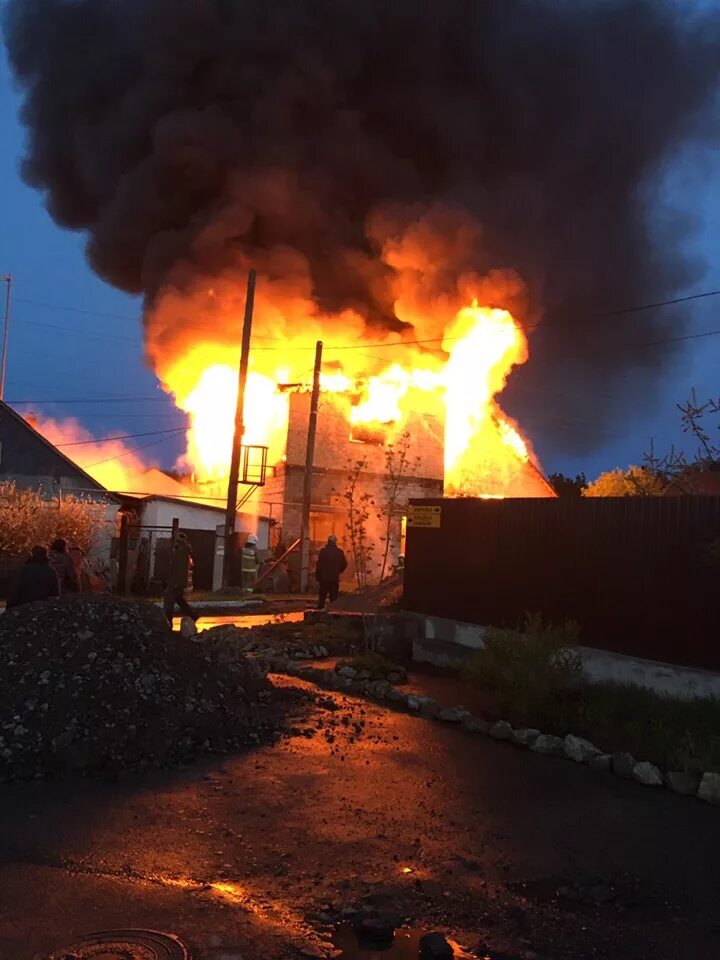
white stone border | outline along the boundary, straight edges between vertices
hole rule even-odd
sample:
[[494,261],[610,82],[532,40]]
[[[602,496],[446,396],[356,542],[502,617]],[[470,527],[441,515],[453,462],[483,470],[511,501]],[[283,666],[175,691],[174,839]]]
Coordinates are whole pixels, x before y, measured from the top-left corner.
[[569,734],[563,738],[532,729],[514,729],[509,722],[501,720],[491,724],[461,707],[444,708],[434,699],[407,693],[394,687],[386,680],[371,681],[356,679],[349,674],[353,668],[343,668],[343,676],[334,671],[302,665],[295,661],[276,656],[270,658],[270,671],[305,680],[323,689],[368,697],[374,701],[438,722],[458,725],[468,733],[488,735],[495,739],[529,749],[538,754],[586,764],[595,771],[611,773],[623,779],[631,780],[648,787],[666,787],[676,794],[693,797],[720,806],[720,773],[706,772],[701,776],[675,771],[662,772],[659,768],[647,761],[638,761],[629,753],[606,754],[586,739]]

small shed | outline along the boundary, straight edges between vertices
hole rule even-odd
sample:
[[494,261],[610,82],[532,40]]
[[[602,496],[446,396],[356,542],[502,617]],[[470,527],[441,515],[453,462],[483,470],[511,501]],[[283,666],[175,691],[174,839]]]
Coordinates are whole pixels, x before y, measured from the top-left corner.
[[[179,530],[187,535],[192,547],[194,563],[193,585],[196,590],[211,591],[221,588],[224,551],[225,506],[192,495],[189,489],[184,497],[152,494],[145,497],[122,497],[127,513],[133,517],[128,526],[129,543],[128,582],[138,592],[152,589],[162,577],[163,556],[170,538],[174,521],[178,520]],[[235,524],[239,540],[243,543],[250,533],[257,535],[260,549],[268,549],[270,520],[239,513]]]

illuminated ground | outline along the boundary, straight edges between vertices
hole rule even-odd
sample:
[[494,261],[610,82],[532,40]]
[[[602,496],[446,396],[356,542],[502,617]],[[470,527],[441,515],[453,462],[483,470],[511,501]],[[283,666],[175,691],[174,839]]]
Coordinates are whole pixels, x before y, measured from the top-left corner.
[[[462,944],[503,960],[563,958],[708,958],[720,955],[719,871],[720,811],[696,802],[593,774],[589,770],[345,698],[314,696],[292,719],[296,733],[275,746],[176,773],[139,777],[111,784],[82,781],[0,787],[0,958],[26,960],[92,930],[138,926],[178,932],[193,945],[200,960],[294,957],[310,943],[316,950],[325,920],[370,894],[421,925],[450,932]],[[615,901],[593,906],[557,897],[557,888],[581,882],[615,887]]]

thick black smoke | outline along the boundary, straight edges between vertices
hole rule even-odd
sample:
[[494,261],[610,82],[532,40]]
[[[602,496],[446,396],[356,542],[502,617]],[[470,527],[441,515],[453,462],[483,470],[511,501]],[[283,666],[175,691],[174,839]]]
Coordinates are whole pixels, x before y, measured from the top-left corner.
[[[8,0],[4,34],[15,74],[25,94],[23,118],[30,134],[24,178],[46,194],[49,211],[59,224],[89,233],[88,256],[96,272],[120,288],[146,294],[150,328],[156,307],[168,290],[195,290],[252,260],[279,283],[285,270],[306,272],[309,292],[326,311],[359,310],[370,326],[401,327],[393,315],[392,270],[378,259],[377,218],[391,234],[439,205],[472,217],[482,226],[460,265],[444,264],[442,285],[455,270],[514,269],[528,285],[530,324],[544,315],[513,403],[519,416],[537,408],[538,421],[561,426],[560,436],[576,444],[596,442],[596,436],[566,428],[575,420],[602,421],[597,395],[607,396],[632,373],[643,382],[658,374],[666,349],[623,351],[618,344],[661,337],[683,317],[667,312],[606,319],[592,317],[620,307],[665,298],[700,274],[680,252],[678,236],[651,236],[650,217],[659,202],[654,188],[664,165],[682,142],[716,137],[711,117],[720,52],[718,19],[692,20],[685,5],[655,0],[166,0]],[[194,309],[175,323],[201,325]]]

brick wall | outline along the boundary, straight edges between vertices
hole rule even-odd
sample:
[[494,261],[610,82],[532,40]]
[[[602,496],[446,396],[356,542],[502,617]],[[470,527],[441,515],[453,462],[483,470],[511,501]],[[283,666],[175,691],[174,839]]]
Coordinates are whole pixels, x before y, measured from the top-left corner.
[[[351,401],[346,395],[323,395],[320,403],[314,462],[312,493],[311,531],[314,541],[311,563],[318,548],[330,532],[335,533],[350,553],[347,533],[347,505],[343,495],[347,487],[348,464],[363,459],[368,462],[361,475],[358,494],[368,493],[380,507],[384,500],[382,485],[385,474],[385,446],[353,440],[350,419]],[[308,392],[290,395],[286,461],[277,465],[261,495],[261,501],[272,502],[272,515],[281,521],[284,541],[289,544],[300,535],[302,498],[310,402]],[[442,495],[444,468],[444,430],[442,422],[435,416],[421,411],[410,416],[406,429],[411,435],[410,458],[420,460],[419,476],[403,487],[401,508],[409,499]],[[396,563],[399,549],[403,508],[393,520],[391,562]],[[376,543],[376,558],[382,557],[383,545],[380,540],[383,524],[373,516],[372,538]]]

